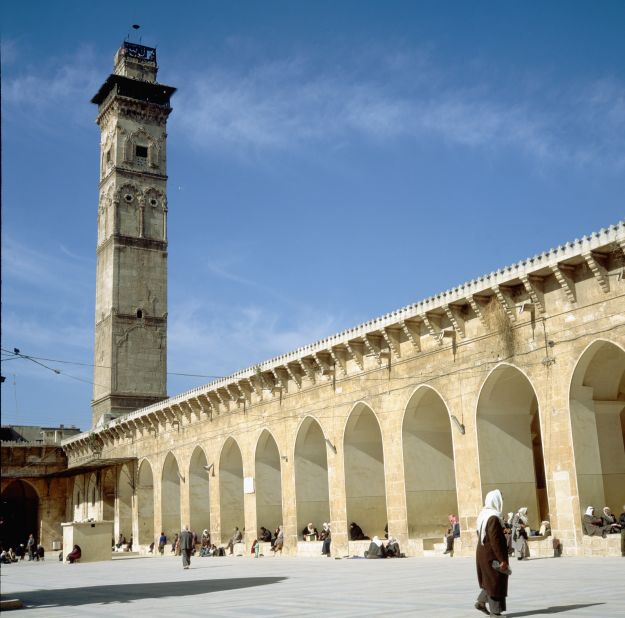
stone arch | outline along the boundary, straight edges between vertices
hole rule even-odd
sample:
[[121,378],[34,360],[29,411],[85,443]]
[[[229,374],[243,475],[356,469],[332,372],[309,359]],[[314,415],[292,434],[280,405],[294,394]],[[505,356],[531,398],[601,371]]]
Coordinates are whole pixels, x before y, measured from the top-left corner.
[[143,195],[137,186],[133,183],[126,182],[115,191],[114,196],[114,200],[117,204],[117,222],[116,231],[123,235],[136,237],[141,235],[142,231],[142,218],[140,212],[140,207],[143,201]]
[[117,495],[118,507],[118,529],[117,534],[123,534],[129,543],[133,534],[132,519],[132,505],[133,495],[135,491],[135,482],[134,471],[132,465],[125,464],[120,467],[118,475]]
[[154,484],[152,467],[148,459],[144,459],[141,463],[138,470],[137,489],[137,506],[138,528],[138,544],[148,546],[155,541],[154,520]]
[[219,470],[220,519],[222,542],[226,542],[232,536],[232,532],[236,525],[242,532],[245,526],[244,505],[244,491],[243,468],[241,451],[236,441],[230,437],[225,442],[220,455]]
[[113,469],[109,468],[103,473],[102,488],[102,516],[104,521],[115,521],[115,475]]
[[144,191],[143,198],[144,207],[143,228],[143,233],[146,238],[158,240],[162,240],[164,236],[164,220],[163,216],[165,205],[164,193],[154,187],[149,187]]
[[256,502],[256,519],[258,529],[261,525],[273,532],[282,522],[281,459],[276,440],[268,430],[264,429],[259,436],[256,447],[255,458]]
[[173,538],[175,533],[181,531],[180,484],[180,473],[178,463],[176,458],[170,451],[166,457],[162,468],[161,495],[161,515],[162,529],[168,538]]
[[452,431],[448,409],[441,395],[430,386],[421,386],[413,393],[406,406],[402,427],[402,439],[408,528],[409,538],[429,538],[441,535],[441,526],[447,522],[447,515],[458,513]]
[[300,425],[297,434],[294,451],[294,461],[296,494],[297,526],[298,534],[310,521],[319,528],[320,523],[330,522],[328,469],[326,439],[319,422],[311,416],[306,416]]
[[482,496],[496,488],[500,489],[504,497],[504,507],[507,512],[515,511],[521,507],[527,507],[531,527],[538,529],[541,520],[546,519],[549,514],[538,402],[535,391],[528,377],[518,368],[509,364],[500,364],[491,371],[482,386],[477,403],[476,418]]
[[136,146],[145,146],[147,149],[147,154],[146,163],[151,167],[159,167],[160,150],[155,140],[143,127],[139,127],[126,138],[124,146],[124,157],[126,162],[135,164],[139,164],[140,160],[136,155]]
[[189,489],[189,499],[190,527],[199,537],[204,529],[210,530],[210,512],[209,489],[210,480],[206,455],[203,449],[198,445],[193,452],[190,462],[188,475]]
[[83,503],[84,497],[84,476],[77,476],[74,480],[72,495],[72,517],[73,521],[83,521],[84,517]]
[[608,506],[616,513],[621,512],[625,499],[625,349],[609,341],[599,340],[589,345],[579,358],[572,375],[569,401],[576,473],[580,505],[583,511],[588,504],[594,506],[598,513],[603,506]]
[[354,406],[347,420],[344,436],[345,487],[348,525],[352,520],[359,524],[365,535],[372,537],[376,535],[384,538],[384,529],[388,522],[386,504],[384,460],[382,437],[379,423],[372,409],[364,403],[359,403]]
[[99,520],[100,508],[99,503],[100,499],[99,492],[99,485],[97,473],[92,473],[89,477],[85,499],[87,512],[87,519]]
[[33,485],[20,479],[11,482],[2,492],[0,499],[2,524],[0,542],[5,549],[11,548],[16,549],[20,543],[26,544],[29,534],[34,534],[36,539],[38,538],[40,517],[39,512],[39,494]]

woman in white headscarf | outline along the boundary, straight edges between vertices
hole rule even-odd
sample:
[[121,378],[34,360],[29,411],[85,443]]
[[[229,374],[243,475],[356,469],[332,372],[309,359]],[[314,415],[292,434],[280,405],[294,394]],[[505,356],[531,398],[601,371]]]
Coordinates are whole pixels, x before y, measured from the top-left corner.
[[[506,602],[508,583],[508,556],[507,545],[502,526],[502,517],[503,499],[500,490],[493,490],[486,495],[484,506],[477,518],[477,529],[478,539],[476,555],[477,574],[480,591],[475,608],[490,616],[499,616],[506,608]],[[494,560],[500,564],[496,570],[493,566]]]
[[592,536],[599,536],[606,537],[609,526],[604,526],[603,521],[601,517],[596,517],[595,515],[593,506],[588,506],[582,520],[582,528],[585,535]]
[[386,554],[385,549],[383,543],[378,536],[374,536],[367,551],[365,553],[365,557],[369,559],[379,559],[386,558]]

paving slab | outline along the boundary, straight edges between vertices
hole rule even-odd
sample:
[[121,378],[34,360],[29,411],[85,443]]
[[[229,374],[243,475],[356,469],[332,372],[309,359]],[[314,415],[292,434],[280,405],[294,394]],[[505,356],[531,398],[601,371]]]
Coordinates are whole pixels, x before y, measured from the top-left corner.
[[[193,558],[190,569],[183,570],[180,557],[119,558],[113,561],[70,565],[51,560],[2,565],[0,579],[3,598],[20,598],[26,607],[15,614],[54,618],[58,616],[155,618],[176,616],[257,617],[325,616],[341,618],[421,616],[436,618],[447,616],[474,617],[482,615],[472,607],[478,592],[473,558],[415,558],[368,561],[363,559],[308,559],[283,557]],[[547,558],[520,562],[513,560],[507,611],[509,617],[551,616],[595,618],[625,616],[625,558]]]

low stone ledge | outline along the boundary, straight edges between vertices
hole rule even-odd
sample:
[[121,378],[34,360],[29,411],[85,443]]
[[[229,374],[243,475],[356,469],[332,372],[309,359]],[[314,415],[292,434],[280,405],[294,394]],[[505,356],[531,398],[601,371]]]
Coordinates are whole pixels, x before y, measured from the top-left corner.
[[242,543],[235,543],[233,547],[233,554],[236,556],[245,556],[247,552],[246,551],[246,544],[241,542]]
[[368,550],[372,540],[360,540],[356,541],[348,541],[348,555],[351,556],[364,557],[364,552]]
[[301,557],[318,558],[324,557],[321,553],[322,549],[323,541],[298,541],[297,546],[297,557]]
[[604,538],[597,536],[592,536],[592,537],[584,535],[582,538],[582,556],[599,556],[603,557],[612,556],[621,556],[621,552],[620,545],[621,541],[620,534],[612,534]]

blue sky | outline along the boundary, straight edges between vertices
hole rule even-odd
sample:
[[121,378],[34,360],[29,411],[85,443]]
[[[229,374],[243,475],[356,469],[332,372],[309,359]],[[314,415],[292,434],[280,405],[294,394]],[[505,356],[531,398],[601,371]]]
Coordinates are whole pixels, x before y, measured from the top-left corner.
[[4,1],[1,6],[2,73],[2,347],[40,358],[58,374],[23,359],[2,362],[2,422],[18,424],[74,424],[85,430],[90,426],[99,133],[90,99],[112,69],[112,57],[134,23],[140,23],[143,44],[158,46],[159,81],[178,87],[168,128],[169,204],[169,395],[211,381],[174,374],[226,375],[616,222],[625,215],[625,2],[483,2],[286,2],[179,2],[110,2],[105,3]]

